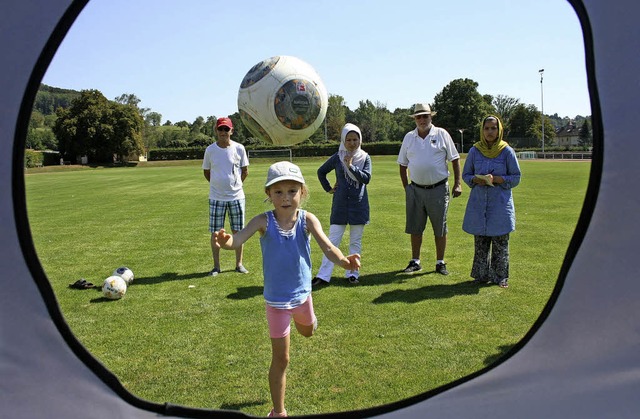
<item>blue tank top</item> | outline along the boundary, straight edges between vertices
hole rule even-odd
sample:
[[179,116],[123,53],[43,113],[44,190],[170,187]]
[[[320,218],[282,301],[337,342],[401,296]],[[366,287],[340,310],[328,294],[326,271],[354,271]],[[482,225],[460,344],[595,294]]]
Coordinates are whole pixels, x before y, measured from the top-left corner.
[[292,230],[286,231],[282,230],[278,224],[272,211],[266,212],[267,222],[266,232],[260,239],[263,262],[264,288],[263,294],[267,304],[275,308],[287,309],[296,307],[305,302],[311,292],[311,273],[310,236],[306,227],[306,214],[305,210],[299,210],[296,222]]

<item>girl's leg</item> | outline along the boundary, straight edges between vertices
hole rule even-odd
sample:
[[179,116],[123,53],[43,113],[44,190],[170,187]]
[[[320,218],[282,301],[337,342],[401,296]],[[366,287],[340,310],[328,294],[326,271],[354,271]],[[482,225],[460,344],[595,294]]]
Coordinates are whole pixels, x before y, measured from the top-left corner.
[[306,301],[300,306],[293,309],[293,318],[296,329],[302,335],[306,337],[311,337],[317,328],[317,318],[316,318],[313,306],[312,295],[309,295]]
[[284,404],[286,383],[286,370],[289,363],[289,353],[290,337],[288,335],[282,338],[271,338],[272,346],[272,356],[271,365],[269,371],[269,384],[274,413],[278,414],[286,412]]
[[[349,254],[361,254],[361,246],[364,229],[365,225],[349,225],[350,233]],[[359,270],[354,271],[348,270],[345,273],[345,277],[350,278],[348,277],[352,276],[359,278]]]
[[[327,282],[330,282],[331,276],[333,271],[334,265],[327,257],[323,255],[322,262],[318,272],[315,277],[319,278]],[[341,241],[343,236],[346,229],[346,225],[337,225],[331,224],[330,226],[328,238],[334,246],[339,247]]]
[[474,236],[474,256],[472,268],[470,276],[479,282],[484,282],[492,280],[489,270],[489,254],[491,242],[491,237],[483,236]]

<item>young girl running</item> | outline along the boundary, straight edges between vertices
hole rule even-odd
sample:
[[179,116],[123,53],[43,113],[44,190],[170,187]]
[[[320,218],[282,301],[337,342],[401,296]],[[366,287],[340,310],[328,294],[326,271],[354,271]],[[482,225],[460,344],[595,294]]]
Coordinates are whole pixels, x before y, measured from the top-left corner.
[[216,242],[224,249],[236,249],[243,245],[250,237],[259,232],[263,259],[264,295],[266,306],[266,313],[272,345],[272,357],[269,373],[269,385],[273,407],[268,417],[287,417],[284,404],[286,383],[286,369],[289,363],[290,323],[292,318],[299,333],[306,337],[312,336],[317,326],[317,320],[314,312],[311,293],[311,275],[310,235],[312,235],[327,258],[344,269],[358,270],[360,266],[360,255],[354,254],[345,257],[341,251],[333,245],[324,233],[320,223],[316,216],[300,208],[302,201],[309,195],[300,168],[288,161],[274,163],[269,169],[265,186],[265,192],[275,208],[253,218],[243,229],[232,235],[226,233],[223,228],[214,234]]

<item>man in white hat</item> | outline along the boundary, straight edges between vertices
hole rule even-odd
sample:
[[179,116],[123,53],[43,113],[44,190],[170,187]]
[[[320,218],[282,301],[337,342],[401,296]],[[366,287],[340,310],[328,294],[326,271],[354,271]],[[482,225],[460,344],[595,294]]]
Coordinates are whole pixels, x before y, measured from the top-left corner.
[[400,176],[406,199],[406,225],[405,232],[411,236],[412,259],[403,272],[410,273],[422,270],[420,256],[423,234],[428,219],[431,223],[435,235],[436,260],[435,271],[443,275],[449,275],[444,258],[446,246],[447,225],[446,221],[449,202],[449,187],[448,182],[449,172],[447,162],[451,162],[454,175],[454,186],[451,194],[454,198],[460,196],[462,192],[459,156],[452,139],[447,130],[432,125],[432,118],[437,112],[432,112],[428,104],[419,103],[414,106],[413,116],[417,128],[405,134],[398,157]]

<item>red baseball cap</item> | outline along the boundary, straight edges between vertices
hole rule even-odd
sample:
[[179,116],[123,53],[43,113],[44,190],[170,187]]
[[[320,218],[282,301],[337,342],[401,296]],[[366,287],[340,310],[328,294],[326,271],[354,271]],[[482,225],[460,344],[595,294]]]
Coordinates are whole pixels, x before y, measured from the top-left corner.
[[220,117],[222,118],[218,118],[216,124],[216,128],[223,126],[230,127],[228,128],[233,129],[233,124],[230,118],[226,117]]

